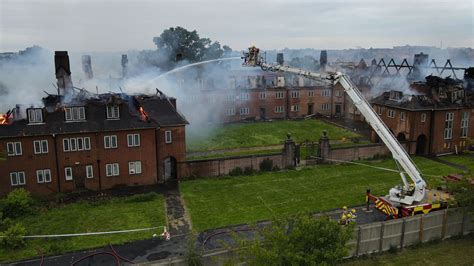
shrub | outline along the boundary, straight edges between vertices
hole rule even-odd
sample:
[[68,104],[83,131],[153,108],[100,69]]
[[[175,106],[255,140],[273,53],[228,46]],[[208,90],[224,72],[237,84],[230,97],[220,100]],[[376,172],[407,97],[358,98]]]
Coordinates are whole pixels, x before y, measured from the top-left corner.
[[29,192],[22,188],[16,189],[9,193],[3,203],[2,210],[4,217],[14,218],[19,217],[32,211],[34,201],[31,196]]
[[229,174],[231,176],[238,176],[243,174],[243,171],[241,167],[236,167],[230,171]]
[[253,168],[251,167],[245,167],[244,171],[244,175],[252,175],[254,172]]
[[16,249],[22,247],[26,244],[25,240],[20,236],[22,236],[26,235],[26,230],[21,224],[18,223],[11,225],[3,234],[5,237],[1,239],[1,244],[6,248],[12,249]]
[[272,171],[280,171],[281,170],[279,166],[277,165],[275,165],[272,169]]
[[273,168],[273,161],[269,159],[264,159],[259,165],[260,172],[261,171],[271,171]]
[[155,200],[158,196],[158,194],[154,192],[149,192],[151,193],[141,194],[137,194],[129,197],[125,199],[125,202],[131,203],[146,202]]

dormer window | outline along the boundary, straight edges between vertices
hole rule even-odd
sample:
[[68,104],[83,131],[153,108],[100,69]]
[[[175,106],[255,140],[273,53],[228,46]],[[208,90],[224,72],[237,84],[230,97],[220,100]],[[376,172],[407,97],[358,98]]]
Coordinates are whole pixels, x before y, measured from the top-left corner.
[[389,99],[390,98],[392,100],[398,100],[402,99],[403,93],[400,91],[390,91]]
[[455,91],[451,92],[451,97],[452,103],[454,103],[459,100],[462,100],[464,97],[464,91],[462,90],[457,90],[459,91]]
[[117,105],[107,105],[107,119],[112,120],[119,119],[120,117],[119,110],[119,106]]
[[29,124],[34,124],[43,123],[42,110],[41,108],[31,108],[27,110],[28,120]]
[[65,120],[70,122],[75,121],[84,121],[85,119],[85,108],[83,107],[66,107],[65,110]]

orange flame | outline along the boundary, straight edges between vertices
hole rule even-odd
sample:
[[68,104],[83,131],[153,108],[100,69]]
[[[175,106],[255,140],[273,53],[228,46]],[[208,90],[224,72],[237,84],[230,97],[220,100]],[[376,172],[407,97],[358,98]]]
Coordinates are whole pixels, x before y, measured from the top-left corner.
[[149,119],[149,117],[147,113],[141,105],[139,108],[139,110],[141,115],[141,119],[144,121],[148,121]]
[[9,115],[5,114],[0,114],[0,125],[8,125],[9,123]]

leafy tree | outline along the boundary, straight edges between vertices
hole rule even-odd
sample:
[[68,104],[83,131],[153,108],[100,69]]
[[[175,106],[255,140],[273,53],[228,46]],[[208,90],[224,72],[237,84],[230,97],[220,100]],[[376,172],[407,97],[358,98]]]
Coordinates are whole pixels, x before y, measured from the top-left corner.
[[318,219],[314,219],[311,215],[303,214],[280,220],[274,220],[270,226],[258,230],[258,234],[262,237],[256,237],[252,240],[240,240],[240,257],[250,265],[310,265],[333,264],[337,263],[346,255],[347,251],[346,243],[352,236],[353,228],[341,226],[325,217]]
[[453,192],[455,201],[456,201],[459,206],[463,207],[467,207],[469,213],[474,215],[474,185],[470,184],[469,180],[465,178],[459,182],[457,182],[451,185],[451,189]]
[[196,30],[190,31],[184,28],[177,26],[179,27],[171,27],[163,31],[159,37],[154,37],[153,41],[157,47],[159,53],[165,56],[168,62],[175,62],[177,53],[181,55],[181,59],[191,62],[196,62],[205,60],[216,59],[222,57],[224,53],[229,54],[233,50],[227,46],[221,47],[220,43],[216,41],[212,42],[210,38],[201,38]]
[[23,215],[32,212],[33,208],[34,201],[29,192],[23,188],[19,188],[14,190],[9,193],[5,199],[3,199],[0,205],[4,216],[6,217],[13,218],[19,217]]

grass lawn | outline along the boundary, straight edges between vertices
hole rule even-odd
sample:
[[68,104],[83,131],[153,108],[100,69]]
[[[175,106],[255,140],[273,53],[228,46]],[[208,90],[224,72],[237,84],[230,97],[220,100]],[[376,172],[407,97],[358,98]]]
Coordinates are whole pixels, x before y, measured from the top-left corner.
[[451,155],[439,157],[440,159],[448,161],[465,166],[469,169],[471,177],[473,174],[474,176],[474,154],[464,154],[462,155]]
[[[36,214],[17,219],[27,230],[27,235],[48,234],[59,234],[108,231],[132,229],[152,227],[165,225],[164,197],[159,196],[144,202],[133,202],[131,197],[119,198],[94,202],[78,202],[55,208],[41,210]],[[41,256],[37,250],[42,250],[45,255],[49,255],[91,248],[104,246],[110,243],[115,244],[124,243],[129,241],[150,238],[153,233],[162,232],[162,228],[155,231],[148,231],[109,235],[95,236],[68,237],[64,238],[27,240],[27,246],[21,249],[15,250],[0,249],[0,262],[6,262]]]
[[335,140],[339,140],[361,136],[348,130],[317,120],[282,121],[242,123],[236,124],[222,125],[210,130],[201,130],[191,129],[186,131],[187,145],[187,151],[199,151],[248,147],[266,146],[282,144],[288,132],[292,134],[292,138],[298,142],[308,140],[313,141],[317,141],[322,135],[323,130],[326,130],[330,139]]
[[[193,228],[199,231],[234,224],[246,223],[268,219],[274,216],[294,214],[300,212],[322,211],[335,208],[340,208],[345,205],[356,205],[365,203],[365,189],[370,188],[375,195],[385,195],[391,187],[402,182],[399,174],[351,164],[345,165],[325,165],[305,168],[298,170],[266,173],[249,176],[217,178],[180,182],[180,188],[190,212],[193,223]],[[457,172],[457,169],[420,157],[413,158],[421,171],[428,175],[439,175]],[[371,165],[396,169],[394,161],[389,159],[375,161],[369,161]],[[433,187],[437,186],[441,179],[440,177],[425,176],[427,181]]]
[[365,258],[350,260],[343,263],[343,265],[364,266],[375,265],[458,265],[474,265],[474,254],[473,250],[474,244],[474,238],[472,235],[461,239],[453,239],[435,243],[430,243],[415,247],[408,248],[396,254],[385,253],[381,255],[376,255],[369,258]]

